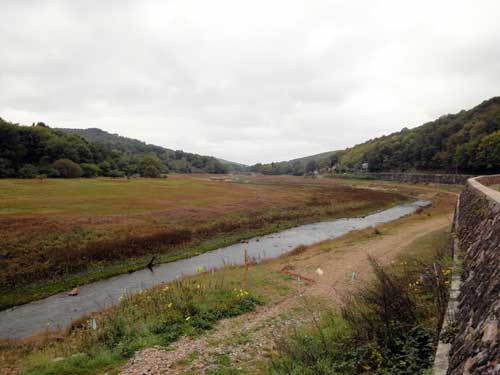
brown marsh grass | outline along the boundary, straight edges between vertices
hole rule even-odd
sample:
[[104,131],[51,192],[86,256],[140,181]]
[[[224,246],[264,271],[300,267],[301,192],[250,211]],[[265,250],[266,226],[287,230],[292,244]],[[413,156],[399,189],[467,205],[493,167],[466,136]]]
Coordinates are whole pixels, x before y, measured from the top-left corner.
[[[391,205],[401,200],[402,196],[396,193],[344,186],[332,180],[319,182],[302,178],[259,177],[240,183],[212,181],[206,176],[177,176],[161,179],[88,179],[66,180],[0,180],[0,276],[0,309],[57,292],[81,283],[142,267],[152,255],[157,255],[163,261],[191,255],[193,247],[197,246],[202,252],[220,244],[226,244],[255,235],[309,222],[330,218],[359,215]],[[205,245],[207,241],[216,241],[211,245]],[[46,288],[46,281],[52,285]]]

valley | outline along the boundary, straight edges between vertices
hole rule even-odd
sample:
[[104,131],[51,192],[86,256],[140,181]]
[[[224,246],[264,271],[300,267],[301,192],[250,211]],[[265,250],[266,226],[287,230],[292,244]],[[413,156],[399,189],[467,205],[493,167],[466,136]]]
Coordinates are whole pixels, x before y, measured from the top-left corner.
[[37,299],[100,279],[145,268],[153,257],[156,264],[177,260],[253,237],[308,223],[337,218],[363,215],[409,199],[400,193],[353,187],[328,179],[321,180],[289,177],[275,178],[245,176],[220,181],[208,175],[172,175],[167,179],[96,179],[0,180],[0,238],[3,244],[0,261],[3,271],[0,277],[0,307],[5,308]]
[[[384,182],[311,180],[304,183],[313,186],[324,185],[347,189],[360,189],[364,192],[389,192],[432,201],[432,206],[424,209],[415,214],[378,227],[352,232],[342,237],[306,247],[301,247],[277,259],[255,264],[224,268],[214,272],[203,273],[186,279],[186,285],[200,285],[208,290],[218,284],[222,290],[243,290],[260,301],[255,312],[221,321],[205,334],[203,330],[185,331],[178,343],[175,339],[170,346],[174,351],[162,351],[161,335],[134,333],[133,352],[140,350],[120,372],[124,374],[135,374],[149,371],[157,375],[164,372],[186,374],[203,370],[209,373],[253,373],[265,371],[268,364],[266,357],[275,351],[278,337],[284,337],[293,329],[324,313],[327,306],[340,306],[353,289],[369,283],[373,275],[367,256],[373,256],[385,266],[402,256],[425,256],[425,251],[431,251],[447,236],[456,188],[452,186],[414,186]],[[71,347],[90,352],[101,345],[99,337],[94,344],[82,342],[80,323],[76,322],[73,329],[56,332],[49,332],[9,344],[1,353],[3,359],[16,368],[21,357],[24,369],[32,368],[29,373],[71,373],[78,365]],[[111,368],[120,369],[128,357],[107,349],[96,356],[89,368],[81,373],[98,373]],[[287,186],[296,186],[303,183],[297,179],[276,177],[271,180],[259,178],[259,186],[275,186],[278,181]],[[122,302],[118,307],[95,315],[100,327],[106,316],[125,313],[125,306]],[[153,290],[131,300],[141,304],[163,290],[166,283]],[[50,358],[69,358],[54,363]],[[26,350],[34,352],[25,358]],[[354,271],[357,276],[355,280],[351,275]],[[316,272],[317,268],[322,270],[321,275]],[[170,288],[177,289],[176,282]]]

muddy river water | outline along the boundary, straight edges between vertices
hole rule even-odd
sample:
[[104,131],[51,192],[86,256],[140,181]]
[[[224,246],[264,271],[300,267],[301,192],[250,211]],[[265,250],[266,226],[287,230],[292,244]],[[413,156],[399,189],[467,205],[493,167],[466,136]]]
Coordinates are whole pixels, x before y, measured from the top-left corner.
[[277,257],[290,251],[300,245],[309,245],[325,240],[337,238],[351,231],[363,229],[392,221],[415,212],[419,208],[430,204],[430,202],[421,200],[399,205],[364,217],[339,219],[300,226],[269,235],[254,238],[244,243],[239,243],[211,251],[189,258],[156,266],[153,273],[147,269],[117,276],[79,287],[79,296],[69,296],[65,293],[60,293],[41,300],[5,310],[0,312],[0,338],[19,338],[28,336],[38,331],[63,326],[87,313],[97,311],[115,304],[125,290],[132,293],[181,277],[195,274],[201,266],[205,270],[217,269],[227,264],[243,264],[245,249],[250,258],[256,261]]

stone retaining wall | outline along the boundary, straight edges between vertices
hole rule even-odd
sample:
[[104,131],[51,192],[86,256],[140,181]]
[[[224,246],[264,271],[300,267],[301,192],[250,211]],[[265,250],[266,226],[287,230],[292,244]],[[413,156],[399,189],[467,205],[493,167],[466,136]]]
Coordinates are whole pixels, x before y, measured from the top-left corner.
[[355,173],[351,174],[334,174],[333,177],[348,178],[369,179],[394,181],[414,183],[426,183],[449,184],[465,184],[468,179],[472,177],[471,175],[451,174],[431,174],[409,173]]
[[500,192],[493,190],[484,185],[500,183],[500,175],[468,179],[465,190],[461,193],[455,226],[459,247],[463,255],[463,271],[457,310],[455,316],[456,334],[451,346],[449,357],[448,375],[477,374],[500,374],[500,213]]

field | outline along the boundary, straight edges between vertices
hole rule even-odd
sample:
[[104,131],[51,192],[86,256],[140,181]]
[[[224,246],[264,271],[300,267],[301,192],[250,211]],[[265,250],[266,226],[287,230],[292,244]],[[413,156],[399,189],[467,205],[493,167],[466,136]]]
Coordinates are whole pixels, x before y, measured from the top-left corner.
[[[436,268],[435,252],[448,253],[450,217],[456,197],[456,187],[409,185],[379,182],[345,181],[364,188],[398,192],[432,200],[432,206],[412,215],[378,227],[350,233],[340,238],[297,249],[282,257],[246,267],[227,267],[214,273],[204,273],[133,296],[126,296],[118,306],[93,315],[97,320],[98,330],[92,331],[85,323],[89,317],[81,319],[64,331],[39,335],[25,340],[0,341],[0,362],[4,362],[5,374],[17,373],[20,369],[22,374],[86,374],[103,373],[138,374],[152,369],[151,373],[194,374],[251,374],[292,373],[280,368],[295,365],[290,356],[312,354],[307,352],[316,341],[307,342],[299,347],[283,348],[283,339],[303,328],[310,337],[317,339],[315,328],[318,319],[330,308],[337,310],[358,290],[372,290],[374,273],[367,256],[375,257],[380,264],[396,266],[408,273],[411,280],[404,279],[402,285],[409,289],[409,282],[423,280],[418,290],[403,289],[416,298],[419,313],[424,314],[426,328],[434,333],[437,325],[434,295],[429,288],[435,284],[433,279],[427,279],[428,270],[432,276]],[[290,186],[300,182],[305,190],[323,184],[340,188],[334,181],[323,180],[273,179],[253,180],[274,187],[277,181]],[[447,278],[440,280],[440,290],[445,289]],[[357,280],[352,280],[352,272],[357,272]],[[320,276],[316,271],[319,267],[324,271]],[[329,328],[328,334],[337,332]]]
[[331,218],[361,215],[399,202],[406,198],[397,192],[351,187],[332,180],[288,177],[241,177],[229,180],[217,180],[207,175],[186,176],[173,175],[166,179],[98,179],[0,180],[0,270],[0,309],[37,299],[91,281],[144,267],[154,254],[157,262],[169,261],[192,255],[254,236],[309,222]]

